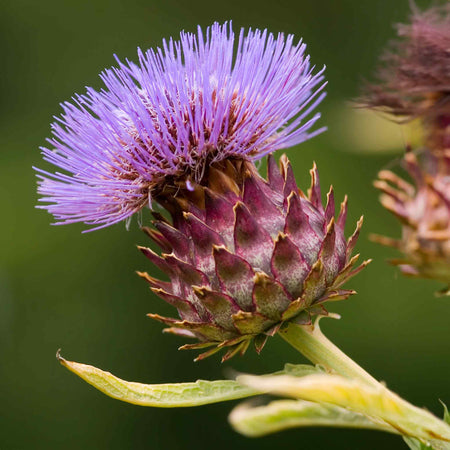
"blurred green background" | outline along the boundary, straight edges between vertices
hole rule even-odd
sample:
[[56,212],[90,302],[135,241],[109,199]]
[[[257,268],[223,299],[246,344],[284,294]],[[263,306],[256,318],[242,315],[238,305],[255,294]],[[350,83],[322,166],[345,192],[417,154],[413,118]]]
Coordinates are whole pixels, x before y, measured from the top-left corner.
[[[259,358],[253,352],[222,365],[218,356],[193,364],[194,353],[178,352],[179,338],[161,335],[162,326],[145,317],[146,312],[170,313],[170,308],[148,291],[148,286],[135,275],[134,270],[153,271],[148,261],[136,250],[136,245],[148,242],[134,221],[128,233],[123,224],[83,235],[81,225],[53,227],[48,213],[33,208],[37,202],[36,181],[31,165],[43,166],[38,148],[49,134],[52,116],[60,112],[59,103],[84,90],[85,85],[100,87],[98,72],[114,64],[113,53],[133,59],[138,45],[144,48],[159,45],[161,39],[195,27],[232,19],[236,28],[252,26],[293,33],[305,40],[315,65],[327,64],[328,96],[321,108],[329,132],[288,152],[302,188],[308,184],[308,170],[316,159],[324,188],[333,183],[339,199],[347,192],[350,199],[349,233],[359,215],[365,214],[365,224],[358,248],[364,258],[373,257],[375,261],[350,284],[360,295],[332,306],[342,317],[341,321],[323,321],[324,332],[361,365],[413,403],[424,406],[441,416],[442,410],[438,397],[450,404],[448,336],[449,300],[432,297],[439,283],[407,280],[384,261],[395,254],[368,241],[369,232],[398,235],[397,223],[379,206],[372,182],[378,170],[401,153],[402,137],[399,130],[397,152],[377,152],[383,137],[350,120],[345,102],[357,95],[363,78],[369,78],[382,48],[394,34],[392,24],[408,17],[408,0],[294,0],[230,0],[226,2],[163,0],[2,0],[0,8],[0,32],[2,36],[0,190],[2,203],[0,274],[0,449],[7,449],[217,449],[265,449],[278,448],[327,449],[393,449],[405,446],[399,438],[375,432],[326,429],[298,429],[259,439],[247,439],[233,432],[226,421],[233,402],[193,409],[151,409],[124,404],[104,396],[61,367],[54,356],[60,346],[65,357],[98,366],[128,380],[157,383],[222,378],[231,369],[259,374],[280,369],[285,362],[303,362],[302,358],[278,338],[271,339]],[[372,152],[360,152],[351,136],[358,136]]]

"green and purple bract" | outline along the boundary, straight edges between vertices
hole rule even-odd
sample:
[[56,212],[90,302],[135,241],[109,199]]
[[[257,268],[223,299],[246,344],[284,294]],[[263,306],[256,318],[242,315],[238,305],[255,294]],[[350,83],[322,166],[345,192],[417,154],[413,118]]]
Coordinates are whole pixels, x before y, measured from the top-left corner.
[[172,223],[158,215],[154,223],[155,229],[145,229],[149,235],[162,249],[161,256],[148,248],[140,247],[141,251],[170,278],[170,282],[159,280],[146,273],[139,273],[150,285],[153,292],[177,309],[181,320],[153,314],[149,316],[167,325],[166,332],[199,339],[198,343],[184,345],[183,349],[211,348],[196,359],[202,359],[222,349],[226,349],[224,361],[238,353],[243,354],[253,340],[258,353],[262,350],[269,336],[275,335],[284,323],[293,321],[305,325],[311,325],[314,317],[328,314],[323,303],[349,298],[355,291],[340,288],[346,281],[360,271],[369,261],[356,266],[358,255],[351,256],[363,221],[358,222],[355,233],[346,241],[344,232],[347,210],[347,199],[342,203],[339,216],[335,220],[335,204],[333,190],[329,191],[325,208],[322,203],[318,173],[315,165],[311,173],[312,183],[307,195],[298,189],[290,163],[284,155],[279,168],[271,155],[268,161],[268,180],[263,179],[250,161],[227,162],[208,168],[207,186],[197,186],[191,200],[186,196],[177,207],[176,202],[171,203]]

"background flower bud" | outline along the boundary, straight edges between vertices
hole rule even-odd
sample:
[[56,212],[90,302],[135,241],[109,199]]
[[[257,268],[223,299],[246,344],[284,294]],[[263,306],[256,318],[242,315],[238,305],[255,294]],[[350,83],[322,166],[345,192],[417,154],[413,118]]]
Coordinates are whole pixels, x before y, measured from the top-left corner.
[[[399,218],[402,224],[402,238],[398,240],[376,235],[372,236],[373,240],[385,245],[397,248],[404,254],[403,258],[392,260],[393,264],[398,265],[405,275],[417,277],[431,278],[450,284],[450,179],[448,175],[450,166],[450,159],[441,156],[437,156],[427,149],[417,155],[411,152],[406,153],[402,161],[402,166],[408,173],[413,183],[411,184],[390,171],[384,170],[379,173],[379,178],[374,184],[382,193],[380,199],[383,206]],[[442,292],[448,293],[448,288]]]

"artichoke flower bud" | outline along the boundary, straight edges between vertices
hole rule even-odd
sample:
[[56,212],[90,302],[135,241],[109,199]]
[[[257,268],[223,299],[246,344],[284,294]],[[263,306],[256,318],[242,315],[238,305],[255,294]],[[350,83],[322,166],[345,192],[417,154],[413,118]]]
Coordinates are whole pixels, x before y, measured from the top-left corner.
[[[435,279],[450,284],[450,179],[448,175],[450,167],[450,159],[438,156],[427,150],[417,156],[410,152],[406,153],[402,162],[403,167],[408,173],[413,181],[414,185],[404,180],[394,173],[386,170],[381,171],[375,185],[382,193],[380,198],[382,205],[402,221],[402,237],[398,240],[376,235],[372,236],[373,240],[385,245],[399,249],[405,256],[400,259],[391,260],[393,264],[398,265],[403,273],[410,276]],[[449,295],[448,287],[440,293]]]
[[180,348],[189,349],[211,348],[196,359],[202,359],[226,347],[227,351],[223,360],[246,351],[252,339],[259,354],[268,338],[276,333],[284,322],[295,321],[302,324],[311,323],[312,316],[327,314],[323,303],[348,298],[354,291],[340,288],[344,282],[361,270],[369,261],[356,267],[357,256],[351,257],[362,223],[360,219],[353,235],[346,241],[344,232],[347,210],[347,198],[341,205],[340,213],[336,220],[333,188],[328,193],[326,207],[322,205],[318,172],[315,164],[311,172],[312,184],[307,196],[298,189],[290,163],[284,155],[281,159],[279,168],[270,155],[268,162],[268,179],[261,178],[253,163],[244,159],[230,159],[210,165],[199,185],[189,180],[175,188],[160,193],[153,198],[170,212],[172,221],[155,214],[154,229],[146,228],[146,232],[163,250],[161,257],[148,248],[140,247],[141,251],[169,277],[170,281],[160,281],[145,273],[139,273],[150,285],[153,292],[177,309],[180,319],[166,318],[154,313],[148,315],[168,326],[165,331],[198,339],[198,343],[185,345]]

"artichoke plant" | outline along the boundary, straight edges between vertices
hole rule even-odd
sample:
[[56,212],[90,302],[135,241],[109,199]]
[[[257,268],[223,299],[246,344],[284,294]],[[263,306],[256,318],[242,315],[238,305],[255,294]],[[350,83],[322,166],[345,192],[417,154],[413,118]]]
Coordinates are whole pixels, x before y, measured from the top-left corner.
[[139,65],[128,61],[101,74],[106,87],[100,91],[91,89],[63,105],[64,113],[54,124],[50,147],[43,149],[44,159],[59,168],[54,173],[37,168],[42,206],[54,215],[57,224],[83,222],[98,229],[130,218],[148,206],[156,217],[152,227],[143,229],[161,249],[161,255],[141,246],[141,250],[169,279],[160,280],[141,272],[154,292],[176,308],[180,319],[149,315],[167,325],[167,331],[198,340],[182,348],[208,349],[196,359],[201,359],[225,348],[224,360],[245,351],[253,340],[258,353],[275,332],[319,367],[287,365],[283,371],[268,377],[152,385],[127,382],[97,368],[63,359],[58,351],[57,358],[66,367],[109,396],[135,404],[164,407],[185,407],[249,397],[263,392],[294,396],[296,400],[270,406],[255,423],[252,411],[240,411],[237,426],[235,413],[231,420],[236,429],[253,436],[269,419],[273,431],[296,425],[328,425],[376,429],[414,437],[419,444],[440,440],[450,442],[450,426],[396,396],[348,357],[322,334],[317,319],[327,314],[324,303],[349,297],[354,291],[342,288],[343,283],[362,269],[368,261],[356,266],[358,255],[352,255],[363,220],[347,241],[344,235],[348,201],[344,200],[336,219],[333,189],[329,190],[324,207],[316,166],[311,170],[311,187],[306,194],[299,190],[289,161],[283,155],[279,167],[269,155],[267,180],[260,176],[254,162],[280,149],[299,144],[324,130],[312,128],[321,114],[307,118],[324,97],[323,69],[315,74],[302,42],[294,43],[293,36],[273,35],[265,30],[241,31],[236,46],[231,24],[215,24],[204,33],[200,27],[197,34],[181,33],[180,41],[164,41],[162,48],[139,53]]

